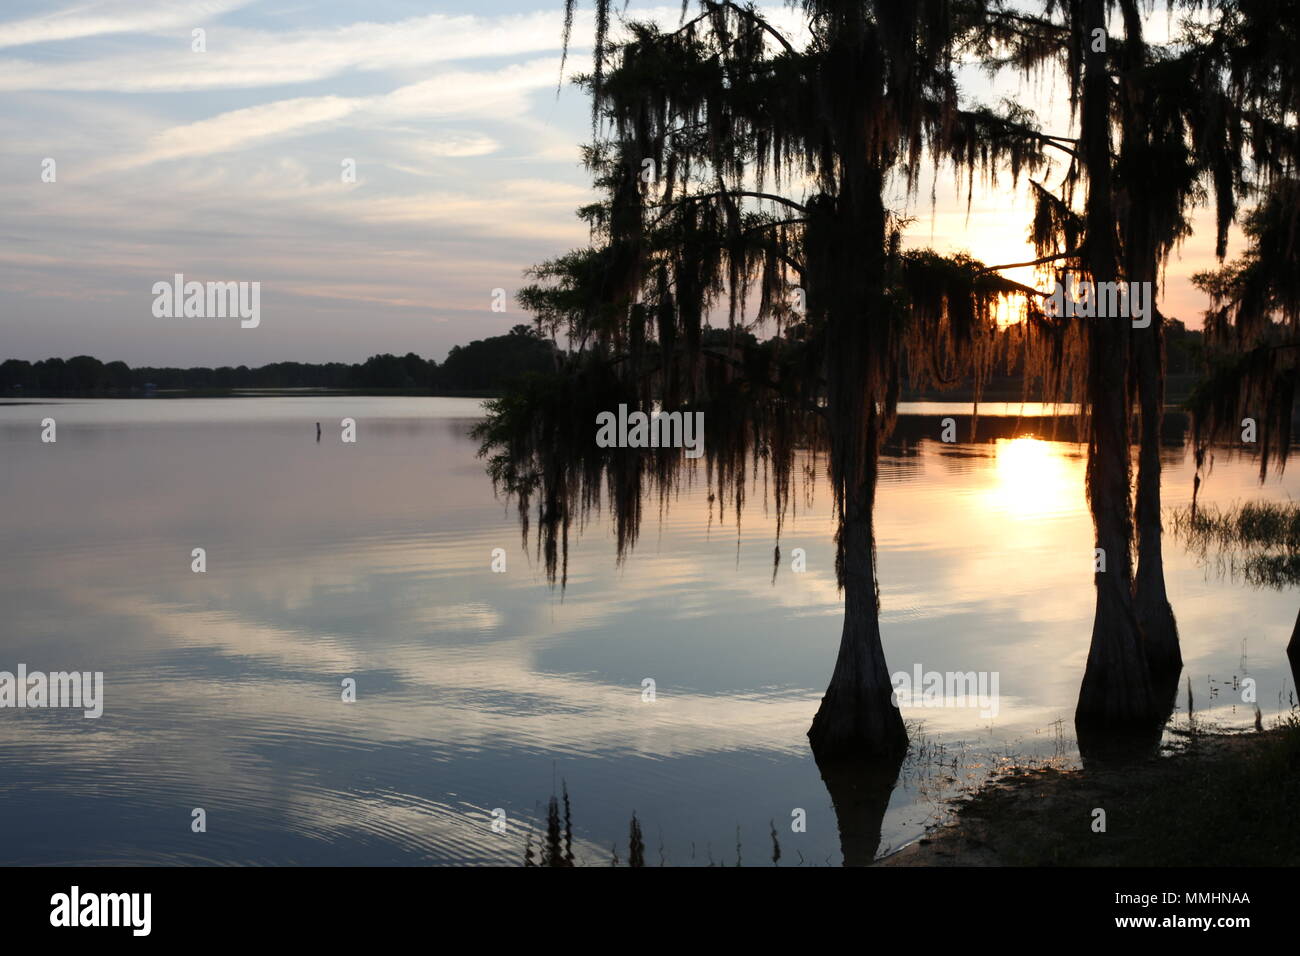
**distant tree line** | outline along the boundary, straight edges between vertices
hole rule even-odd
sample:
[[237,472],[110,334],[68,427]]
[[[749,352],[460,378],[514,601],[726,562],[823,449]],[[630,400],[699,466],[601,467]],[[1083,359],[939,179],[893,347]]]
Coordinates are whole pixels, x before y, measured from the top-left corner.
[[[497,392],[525,373],[554,370],[556,347],[533,327],[518,324],[507,333],[452,348],[442,364],[416,355],[375,354],[362,363],[325,363],[277,362],[258,367],[131,367],[121,361],[104,362],[85,355],[32,362],[10,359],[0,364],[0,394],[16,392],[66,394],[125,394],[155,389],[217,391],[237,389],[311,388],[449,393]],[[1181,321],[1167,319],[1166,346],[1170,376],[1198,376],[1203,369],[1201,331],[1187,329]],[[701,343],[711,346],[755,346],[758,340],[749,332],[704,328]],[[1020,381],[1022,370],[1017,362],[1008,375],[995,377],[989,397],[997,397],[998,386]]]
[[131,367],[121,361],[105,362],[87,355],[30,362],[12,359],[0,363],[0,393],[123,394],[153,390],[183,389],[216,391],[251,388],[315,388],[452,393],[495,392],[523,374],[554,369],[556,347],[532,327],[517,324],[509,333],[453,347],[441,365],[414,353],[373,355],[361,364],[278,362],[258,367]]

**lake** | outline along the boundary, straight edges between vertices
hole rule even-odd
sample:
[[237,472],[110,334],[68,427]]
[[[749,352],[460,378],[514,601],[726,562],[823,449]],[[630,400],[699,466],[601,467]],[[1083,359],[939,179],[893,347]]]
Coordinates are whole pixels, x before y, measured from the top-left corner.
[[[620,568],[609,524],[597,515],[571,544],[567,589],[551,589],[531,547],[524,549],[513,504],[496,498],[468,431],[481,407],[476,399],[298,396],[217,399],[39,400],[0,403],[0,670],[104,672],[103,716],[94,720],[73,709],[0,709],[0,861],[9,864],[520,864],[527,834],[544,825],[547,799],[567,784],[579,863],[625,858],[631,814],[641,822],[648,864],[736,863],[770,864],[774,825],[785,865],[842,863],[837,816],[804,737],[835,662],[843,612],[835,582],[831,494],[820,478],[784,523],[780,573],[772,579],[775,515],[764,511],[760,476],[740,525],[710,506],[704,473],[663,514],[649,503],[638,546]],[[983,408],[976,441],[939,442],[938,416],[968,414],[969,405],[911,405],[882,463],[877,525],[882,627],[889,670],[996,673],[999,711],[903,703],[914,748],[888,798],[879,853],[915,840],[951,796],[1018,762],[1077,763],[1072,717],[1093,623],[1093,538],[1084,499],[1084,450],[1038,409]],[[1256,589],[1199,562],[1166,534],[1166,574],[1198,720],[1249,728],[1255,717],[1233,682],[1253,677],[1265,722],[1288,710],[1293,692],[1284,651],[1297,611],[1297,595]],[[1260,487],[1254,458],[1220,452],[1200,500],[1221,505],[1296,496],[1294,472]],[[1164,505],[1191,501],[1192,454],[1174,440],[1165,449]],[[1188,723],[1184,688],[1169,732]],[[341,419],[356,420],[356,443],[341,441]],[[43,418],[56,419],[57,442],[41,441]],[[804,549],[806,571],[792,571],[793,549]],[[491,569],[496,548],[505,550],[505,573]],[[356,702],[343,702],[346,680],[355,680]],[[200,547],[207,570],[191,570]],[[191,829],[201,807],[207,830]]]

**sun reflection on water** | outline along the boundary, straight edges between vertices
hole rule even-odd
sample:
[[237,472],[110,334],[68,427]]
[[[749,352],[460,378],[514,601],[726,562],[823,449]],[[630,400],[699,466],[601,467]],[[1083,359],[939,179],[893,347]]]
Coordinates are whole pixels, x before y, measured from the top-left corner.
[[995,446],[995,466],[987,501],[988,506],[1017,519],[1031,519],[1068,514],[1084,508],[1083,462],[1068,454],[1069,445],[1047,441],[1030,436],[1022,436],[1012,439],[998,439]]

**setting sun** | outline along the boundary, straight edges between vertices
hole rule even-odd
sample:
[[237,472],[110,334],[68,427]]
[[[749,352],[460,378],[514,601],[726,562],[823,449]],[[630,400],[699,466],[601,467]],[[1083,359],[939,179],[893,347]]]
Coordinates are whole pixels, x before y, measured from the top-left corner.
[[1037,518],[1069,512],[1083,507],[1082,464],[1067,457],[1065,444],[1050,442],[1030,436],[1024,436],[1013,439],[998,439],[995,449],[994,483],[989,490],[988,503],[991,507],[1020,519]]

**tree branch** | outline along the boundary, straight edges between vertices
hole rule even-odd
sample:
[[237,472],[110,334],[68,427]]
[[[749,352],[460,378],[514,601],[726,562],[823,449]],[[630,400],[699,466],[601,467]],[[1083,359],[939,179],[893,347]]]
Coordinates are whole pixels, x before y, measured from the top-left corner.
[[1078,139],[1074,138],[1059,136],[1043,133],[1028,126],[994,116],[990,118],[1004,126],[1018,131],[1042,142],[1044,146],[1052,147],[1057,149],[1077,160],[1079,156],[1076,150],[1063,144],[1070,143],[1078,144]]
[[651,208],[672,207],[691,202],[726,196],[741,196],[762,199],[783,204],[800,212],[806,214],[808,211],[806,207],[794,201],[781,196],[768,193],[742,190],[721,190],[710,193],[689,195],[669,203],[652,204]]
[[745,234],[761,231],[770,228],[781,226],[806,223],[808,221],[803,218],[790,218],[781,220],[764,223],[745,230]]
[[711,10],[724,9],[730,9],[758,26],[777,40],[790,56],[796,56],[796,51],[783,35],[755,11],[743,8],[730,0],[722,0],[718,2],[711,0],[702,0],[704,6]]
[[1064,258],[1076,258],[1081,255],[1081,251],[1076,249],[1056,254],[1044,256],[1031,261],[988,266],[975,274],[981,275],[1013,268],[1020,268],[1039,265]]

